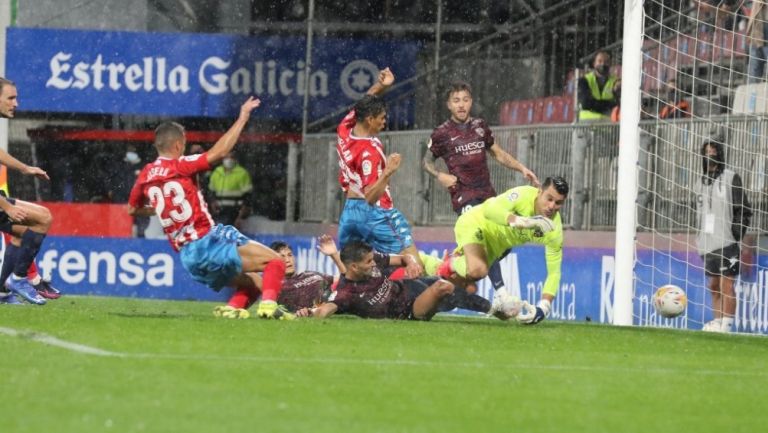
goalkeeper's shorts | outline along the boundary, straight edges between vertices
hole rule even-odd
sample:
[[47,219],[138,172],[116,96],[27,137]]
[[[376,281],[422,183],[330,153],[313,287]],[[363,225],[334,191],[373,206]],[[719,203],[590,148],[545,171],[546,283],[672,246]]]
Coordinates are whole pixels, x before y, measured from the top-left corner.
[[203,237],[184,245],[180,252],[180,258],[183,266],[189,272],[193,279],[208,286],[217,292],[225,286],[236,276],[242,273],[242,261],[236,248],[249,242],[248,238],[243,235],[233,226],[219,224],[214,227]]
[[342,247],[351,240],[361,240],[372,246],[376,251],[389,254],[397,254],[413,244],[411,228],[405,216],[398,209],[385,209],[368,204],[364,199],[347,198],[339,223],[339,242]]

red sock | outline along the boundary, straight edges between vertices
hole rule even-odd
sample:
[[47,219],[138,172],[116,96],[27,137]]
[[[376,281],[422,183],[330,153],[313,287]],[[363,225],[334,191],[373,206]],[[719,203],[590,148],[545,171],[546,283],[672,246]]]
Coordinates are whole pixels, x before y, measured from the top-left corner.
[[402,268],[398,268],[393,272],[389,275],[389,279],[393,281],[396,281],[406,279],[405,270],[405,268],[401,267]]
[[31,280],[35,279],[39,274],[38,269],[34,261],[30,264],[30,265],[28,269],[27,277],[30,281]]
[[248,308],[253,302],[256,298],[254,297],[253,301],[251,300],[252,294],[252,289],[239,289],[232,295],[227,304],[234,308]]
[[281,259],[273,259],[267,263],[262,275],[262,300],[269,301],[276,301],[281,290],[285,274],[286,268],[284,261]]

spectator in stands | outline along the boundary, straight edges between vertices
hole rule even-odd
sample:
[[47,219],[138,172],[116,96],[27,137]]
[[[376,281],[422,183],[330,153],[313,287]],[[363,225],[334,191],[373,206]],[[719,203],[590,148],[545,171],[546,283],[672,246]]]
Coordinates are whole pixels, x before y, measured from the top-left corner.
[[683,98],[683,94],[677,87],[676,79],[673,78],[668,80],[663,91],[660,93],[659,97],[661,104],[659,112],[659,119],[683,118],[691,116],[689,103]]
[[748,72],[747,83],[757,83],[764,79],[765,66],[768,55],[768,14],[768,7],[765,0],[754,0],[751,7],[747,26],[746,34],[749,39],[749,49]]
[[691,12],[689,16],[699,30],[703,32],[712,32],[716,28],[732,31],[736,26],[738,16],[738,12],[744,0],[690,0]]
[[600,51],[593,57],[592,70],[579,79],[578,91],[579,117],[580,122],[591,121],[608,120],[614,107],[618,106],[620,99],[620,78],[610,74],[611,60],[610,54],[605,51]]
[[[124,156],[120,162],[112,179],[112,185],[111,198],[114,203],[127,203],[130,191],[139,173],[143,167],[143,162],[138,153],[137,148],[133,145],[128,145]],[[133,231],[135,237],[143,238],[145,231],[149,224],[149,217],[145,216],[133,216]]]
[[214,216],[219,224],[226,225],[232,225],[239,229],[244,219],[250,214],[250,202],[249,197],[253,188],[251,177],[245,168],[238,164],[233,152],[224,157],[222,164],[212,172],[209,183],[209,188],[214,195],[218,214]]
[[703,171],[701,181],[696,184],[696,195],[698,228],[697,247],[704,263],[704,269],[711,298],[714,319],[703,326],[703,331],[716,332],[730,332],[733,326],[736,309],[736,300],[734,286],[734,279],[740,272],[740,241],[747,230],[752,212],[751,206],[745,193],[740,176],[725,166],[724,145],[718,141],[710,140],[703,144],[701,151]]

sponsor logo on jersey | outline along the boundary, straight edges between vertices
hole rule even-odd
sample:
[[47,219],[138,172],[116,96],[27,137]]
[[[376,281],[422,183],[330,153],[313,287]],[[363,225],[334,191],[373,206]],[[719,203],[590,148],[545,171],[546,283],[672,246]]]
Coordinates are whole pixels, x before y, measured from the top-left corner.
[[485,149],[485,142],[481,141],[472,142],[461,145],[455,147],[455,152],[458,153],[468,154],[469,153],[474,153],[479,150]]

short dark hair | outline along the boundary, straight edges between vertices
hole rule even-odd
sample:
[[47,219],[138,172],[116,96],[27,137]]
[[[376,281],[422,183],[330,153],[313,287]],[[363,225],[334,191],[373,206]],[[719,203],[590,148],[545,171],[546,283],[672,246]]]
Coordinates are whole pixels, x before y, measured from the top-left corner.
[[13,86],[11,87],[16,87],[15,83],[12,81],[2,77],[0,77],[0,91],[2,91],[3,87],[6,85]]
[[175,140],[184,138],[185,130],[181,124],[170,121],[159,124],[155,130],[155,138],[154,145],[158,151],[166,150]]
[[340,253],[341,262],[347,265],[358,262],[362,260],[366,254],[370,253],[373,249],[370,245],[362,241],[357,240],[353,240],[344,245]]
[[471,86],[467,82],[463,81],[453,81],[448,87],[445,93],[445,99],[446,101],[450,100],[452,94],[457,92],[466,91],[472,97],[472,93]]
[[370,116],[377,116],[385,112],[387,108],[385,102],[381,97],[373,95],[366,95],[354,105],[357,121],[361,121]]
[[562,195],[567,196],[569,192],[569,187],[568,183],[564,177],[560,176],[555,176],[553,177],[547,177],[542,185],[542,190],[546,189],[550,186],[553,186],[558,193]]
[[270,244],[270,248],[276,252],[280,252],[280,250],[286,249],[286,248],[290,250],[291,248],[289,244],[284,241],[280,240],[276,240],[278,241],[275,241]]
[[598,50],[594,55],[591,60],[590,65],[594,67],[595,62],[597,58],[600,54],[604,54],[609,58],[607,59],[612,60],[612,56],[610,52],[605,50]]

